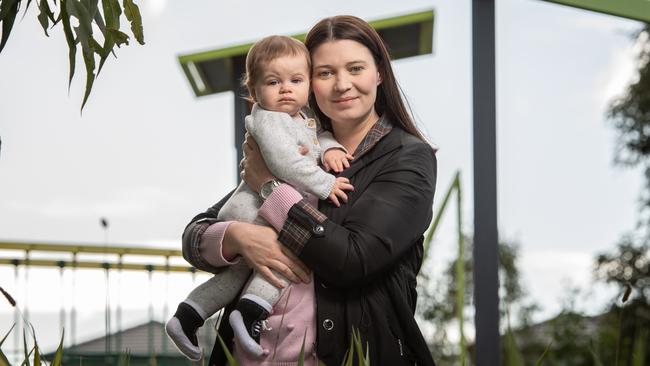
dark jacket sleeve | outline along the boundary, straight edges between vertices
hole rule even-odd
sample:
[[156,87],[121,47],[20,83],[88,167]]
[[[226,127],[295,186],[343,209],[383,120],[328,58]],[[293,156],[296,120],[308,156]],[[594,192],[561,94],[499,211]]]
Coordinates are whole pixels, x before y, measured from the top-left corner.
[[[411,248],[427,229],[432,217],[432,205],[434,194],[437,164],[434,151],[428,144],[419,142],[406,145],[395,153],[350,208],[343,222],[339,224],[327,219],[320,223],[316,221],[309,240],[298,254],[305,264],[326,282],[337,287],[354,287],[371,282],[397,262],[401,256]],[[300,210],[294,210],[295,204],[289,215],[300,216]],[[295,221],[305,221],[304,217]]]
[[201,256],[200,249],[200,245],[202,236],[205,231],[210,225],[219,221],[217,218],[220,210],[233,193],[233,190],[213,206],[207,209],[206,211],[195,216],[186,227],[182,236],[182,253],[185,260],[193,266],[201,270],[214,273],[218,273],[226,267],[215,267],[210,264]]

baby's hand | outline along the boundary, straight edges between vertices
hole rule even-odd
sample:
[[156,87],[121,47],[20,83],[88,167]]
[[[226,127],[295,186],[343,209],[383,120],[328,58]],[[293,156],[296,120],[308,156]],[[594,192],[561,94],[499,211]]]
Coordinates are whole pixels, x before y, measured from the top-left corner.
[[353,160],[353,156],[347,153],[340,149],[336,148],[333,148],[328,150],[324,153],[323,162],[324,167],[326,171],[332,170],[337,173],[339,173],[346,169],[350,167],[349,161]]
[[355,189],[350,183],[349,179],[344,177],[337,177],[335,183],[329,196],[329,199],[338,207],[340,207],[339,197],[345,204],[348,200],[347,194],[343,190],[351,191]]

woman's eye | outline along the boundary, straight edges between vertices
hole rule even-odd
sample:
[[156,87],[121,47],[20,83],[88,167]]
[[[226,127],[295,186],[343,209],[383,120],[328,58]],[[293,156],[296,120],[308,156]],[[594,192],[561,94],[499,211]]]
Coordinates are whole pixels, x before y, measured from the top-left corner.
[[352,66],[350,69],[350,71],[354,73],[358,73],[364,70],[364,67],[362,66]]
[[319,71],[317,75],[320,77],[328,77],[333,75],[333,73],[332,72],[328,70],[323,70],[325,71]]

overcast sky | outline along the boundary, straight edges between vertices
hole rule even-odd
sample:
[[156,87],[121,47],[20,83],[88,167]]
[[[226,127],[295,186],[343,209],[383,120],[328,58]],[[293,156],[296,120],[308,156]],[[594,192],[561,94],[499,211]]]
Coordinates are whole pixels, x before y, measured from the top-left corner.
[[[234,2],[141,0],[146,46],[133,43],[116,51],[118,59],[108,59],[81,117],[79,111],[86,77],[80,56],[69,96],[67,90],[67,47],[59,26],[46,38],[36,19],[36,5],[32,7],[23,21],[15,24],[10,40],[0,56],[0,241],[13,240],[104,244],[99,217],[109,218],[109,244],[179,248],[181,231],[192,216],[210,205],[235,186],[235,153],[233,141],[231,92],[196,99],[177,61],[177,55],[249,42],[266,35],[304,32],[320,18],[338,14],[352,14],[370,20],[435,8],[434,54],[398,61],[394,64],[397,76],[426,135],[440,147],[437,205],[458,169],[463,175],[465,230],[472,231],[471,63],[471,2],[454,0],[336,1]],[[497,7],[497,90],[499,226],[501,238],[521,243],[520,264],[529,293],[543,308],[540,319],[557,311],[568,285],[589,289],[593,254],[613,249],[619,237],[635,228],[641,180],[641,172],[612,166],[616,135],[604,116],[608,104],[634,76],[634,43],[629,34],[641,27],[640,23],[533,0],[499,0]],[[16,283],[13,268],[0,267],[0,285],[14,294],[20,303],[27,302],[43,346],[52,346],[57,342],[59,304],[69,310],[74,300],[83,327],[77,326],[77,341],[102,334],[105,280],[101,271],[79,270],[75,280],[68,270],[61,281],[56,269],[30,269],[25,287],[25,271],[21,269]],[[112,276],[111,298],[128,310],[123,326],[139,324],[147,319],[146,306],[153,301],[157,320],[163,318],[163,302],[172,310],[194,285],[189,275],[155,275],[151,283],[144,273],[124,273],[118,293],[117,276]],[[448,215],[432,249],[433,260],[424,270],[435,272],[454,254],[454,215]],[[592,313],[602,309],[612,291],[597,286],[580,298],[579,306]],[[0,304],[0,332],[8,330],[14,319],[10,307]]]

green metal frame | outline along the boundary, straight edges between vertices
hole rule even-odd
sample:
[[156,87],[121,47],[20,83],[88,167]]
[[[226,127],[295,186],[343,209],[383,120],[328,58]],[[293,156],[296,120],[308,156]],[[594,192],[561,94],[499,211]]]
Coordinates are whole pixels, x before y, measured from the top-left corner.
[[[189,82],[196,96],[198,97],[231,90],[228,88],[221,90],[213,90],[208,85],[207,79],[203,72],[195,64],[208,61],[223,61],[225,67],[230,67],[231,59],[238,56],[245,56],[254,42],[250,42],[242,44],[236,45],[223,48],[182,55],[178,56],[179,63]],[[420,33],[420,42],[419,46],[420,54],[428,54],[433,52],[433,29],[435,14],[433,9],[423,11],[389,18],[372,21],[368,23],[377,30],[382,30],[412,24],[421,24]],[[304,41],[306,33],[290,35],[292,37]],[[199,87],[196,82],[196,76],[200,79],[204,87]]]
[[456,316],[458,321],[460,341],[460,358],[459,356],[460,365],[465,365],[467,360],[467,353],[466,340],[464,334],[464,302],[465,270],[464,266],[465,250],[464,238],[462,230],[462,189],[460,177],[460,171],[457,171],[449,187],[446,192],[442,202],[428,230],[423,243],[424,248],[423,261],[427,259],[433,237],[443,216],[447,209],[452,195],[455,191],[456,195],[457,216],[456,214],[458,248],[457,257],[455,265],[456,285]]
[[[36,267],[44,267],[100,269],[111,269],[141,271],[185,272],[196,273],[195,267],[167,264],[159,265],[135,263],[122,263],[123,255],[131,255],[163,257],[168,264],[169,257],[182,257],[182,252],[178,250],[156,248],[134,247],[106,246],[82,244],[40,243],[14,242],[0,242],[0,250],[16,250],[25,252],[25,258],[0,258],[0,265],[11,265],[16,266],[20,265]],[[30,252],[47,252],[72,253],[75,259],[70,260],[29,259]],[[75,256],[80,253],[89,254],[111,254],[118,255],[118,262],[78,261]]]
[[618,16],[650,23],[650,1],[646,0],[542,0],[545,1],[560,4],[583,9],[611,15]]

